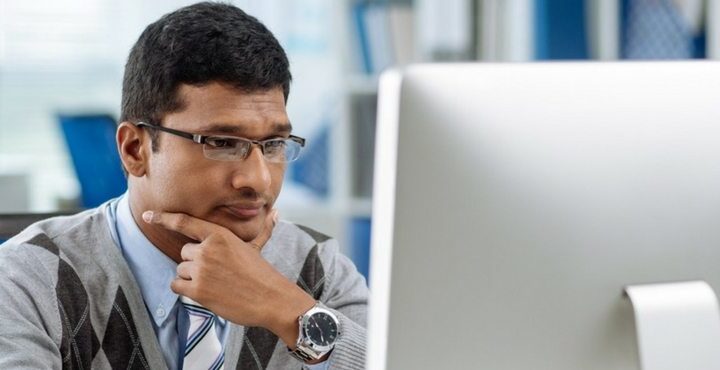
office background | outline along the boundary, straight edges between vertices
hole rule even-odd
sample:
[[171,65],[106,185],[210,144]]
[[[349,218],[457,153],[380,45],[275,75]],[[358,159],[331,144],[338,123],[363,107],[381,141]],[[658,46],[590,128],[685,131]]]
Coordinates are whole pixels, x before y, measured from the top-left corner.
[[[297,133],[310,141],[301,159],[290,168],[279,203],[282,216],[336,236],[363,273],[367,273],[372,198],[373,148],[378,75],[385,69],[414,62],[451,61],[515,62],[569,59],[664,59],[717,58],[720,54],[720,0],[421,0],[385,1],[334,0],[239,0],[231,2],[259,18],[274,32],[289,54],[294,80],[287,109]],[[130,48],[146,25],[170,11],[195,1],[177,0],[145,1],[75,0],[0,0],[0,213],[69,212],[94,205],[125,190],[114,148],[113,126],[119,114],[122,72]]]

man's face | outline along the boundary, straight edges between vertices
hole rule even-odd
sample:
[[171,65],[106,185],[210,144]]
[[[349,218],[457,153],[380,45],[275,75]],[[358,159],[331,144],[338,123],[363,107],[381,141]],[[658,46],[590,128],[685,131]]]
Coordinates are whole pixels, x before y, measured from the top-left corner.
[[[147,166],[147,174],[140,180],[143,191],[140,196],[149,209],[185,213],[225,227],[247,242],[254,239],[262,229],[266,215],[270,212],[280,192],[286,164],[265,161],[260,147],[255,144],[246,159],[238,161],[221,161],[204,158],[203,145],[168,133],[159,132],[159,149],[150,155]],[[201,87],[182,85],[177,92],[185,104],[185,110],[165,115],[162,123],[165,127],[203,135],[236,136],[254,140],[262,140],[288,136],[290,128],[283,93],[280,87],[265,91],[243,92],[225,84],[211,83]]]

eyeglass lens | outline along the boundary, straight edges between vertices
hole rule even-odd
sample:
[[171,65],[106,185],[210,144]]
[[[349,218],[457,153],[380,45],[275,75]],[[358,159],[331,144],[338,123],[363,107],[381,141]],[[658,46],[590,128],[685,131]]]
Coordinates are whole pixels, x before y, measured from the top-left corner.
[[[252,147],[252,142],[238,138],[216,137],[208,137],[203,147],[205,156],[210,159],[231,161],[235,161],[245,159],[248,155]],[[290,139],[274,139],[262,142],[262,151],[266,160],[277,163],[290,162],[294,160],[299,156],[300,144]]]

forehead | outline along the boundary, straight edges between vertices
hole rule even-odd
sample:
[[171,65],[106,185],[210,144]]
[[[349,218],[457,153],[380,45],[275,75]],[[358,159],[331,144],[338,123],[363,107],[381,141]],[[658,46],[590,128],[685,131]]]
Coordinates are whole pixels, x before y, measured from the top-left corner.
[[168,127],[200,133],[233,134],[247,136],[262,136],[280,131],[286,131],[290,130],[282,87],[256,91],[244,91],[227,84],[214,82],[202,86],[186,85],[181,85],[178,90],[178,96],[182,101],[183,109],[166,115],[163,124]]

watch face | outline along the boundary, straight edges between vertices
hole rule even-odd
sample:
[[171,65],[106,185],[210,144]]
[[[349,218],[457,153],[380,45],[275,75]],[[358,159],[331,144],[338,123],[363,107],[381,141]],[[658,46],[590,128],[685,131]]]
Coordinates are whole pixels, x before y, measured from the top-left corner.
[[307,323],[305,330],[308,338],[315,344],[319,346],[327,346],[334,343],[336,339],[338,330],[337,323],[326,313],[322,312],[318,312],[309,317]]

